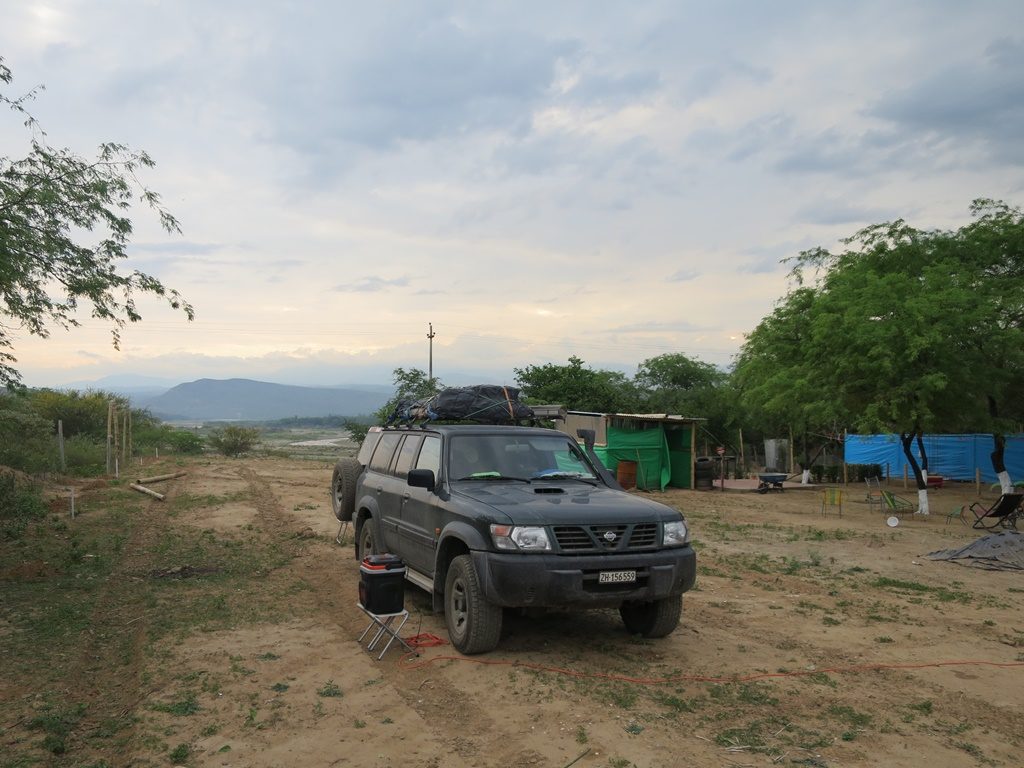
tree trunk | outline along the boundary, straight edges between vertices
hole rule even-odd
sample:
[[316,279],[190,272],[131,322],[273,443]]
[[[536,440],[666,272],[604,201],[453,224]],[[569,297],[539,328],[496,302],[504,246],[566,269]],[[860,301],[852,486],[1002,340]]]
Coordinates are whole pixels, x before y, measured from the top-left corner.
[[993,468],[996,474],[1000,484],[1002,494],[1014,493],[1014,487],[1008,471],[1006,468],[1004,459],[1005,447],[1005,438],[1003,434],[999,433],[993,433],[994,450],[990,456]]
[[922,451],[923,460],[926,464],[926,456],[923,451],[923,442],[919,429],[909,433],[900,433],[900,439],[906,459],[914,475],[918,491],[918,499],[919,505],[917,513],[929,515],[929,508],[926,476],[911,449],[916,439]]

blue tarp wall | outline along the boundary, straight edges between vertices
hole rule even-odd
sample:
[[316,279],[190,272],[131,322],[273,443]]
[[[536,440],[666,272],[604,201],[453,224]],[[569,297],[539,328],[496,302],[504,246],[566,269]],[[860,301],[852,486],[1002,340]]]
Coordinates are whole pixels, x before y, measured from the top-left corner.
[[[942,476],[956,480],[974,481],[976,468],[980,469],[983,482],[994,483],[998,480],[992,467],[990,455],[994,448],[992,434],[926,434],[923,438],[929,461],[929,474]],[[884,474],[887,465],[891,477],[902,477],[907,462],[897,435],[861,435],[847,434],[845,442],[845,462],[852,464],[880,464]],[[1024,435],[1006,435],[1005,464],[1012,480],[1024,479]],[[912,452],[919,461],[920,457],[915,441]]]

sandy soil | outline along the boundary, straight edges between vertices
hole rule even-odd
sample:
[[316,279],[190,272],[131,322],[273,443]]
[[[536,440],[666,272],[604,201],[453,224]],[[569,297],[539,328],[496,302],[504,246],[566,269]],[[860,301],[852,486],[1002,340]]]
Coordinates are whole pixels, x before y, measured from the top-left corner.
[[[1021,765],[1024,664],[1024,574],[984,571],[923,558],[927,552],[968,543],[979,535],[944,513],[976,498],[973,486],[934,491],[929,519],[907,519],[895,530],[865,504],[862,488],[850,488],[842,514],[820,514],[820,492],[803,490],[774,494],[672,491],[652,496],[686,512],[699,548],[698,588],[686,597],[681,628],[664,640],[648,641],[626,635],[615,611],[509,616],[500,649],[483,657],[463,658],[446,645],[425,648],[414,658],[393,649],[380,661],[356,641],[367,622],[355,606],[359,571],[350,546],[337,546],[328,497],[330,465],[282,459],[204,460],[188,465],[189,476],[167,484],[168,503],[187,498],[170,518],[157,500],[145,504],[154,524],[141,541],[167,528],[280,540],[292,556],[247,587],[254,602],[279,604],[281,611],[237,626],[167,638],[133,656],[128,667],[88,679],[137,716],[132,738],[110,765],[169,765],[157,744],[189,743],[189,766],[551,766],[824,766]],[[442,617],[432,614],[426,595],[409,585],[405,597],[412,616],[403,634],[447,637]],[[180,700],[187,690],[199,712],[183,718],[161,705]],[[159,617],[140,609],[139,636]]]

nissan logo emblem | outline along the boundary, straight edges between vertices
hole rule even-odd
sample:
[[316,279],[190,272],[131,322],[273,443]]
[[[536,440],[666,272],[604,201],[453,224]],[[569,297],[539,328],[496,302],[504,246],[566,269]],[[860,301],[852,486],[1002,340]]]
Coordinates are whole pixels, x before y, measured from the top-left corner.
[[603,535],[603,537],[606,541],[611,542],[615,541],[616,537],[615,533],[611,531],[606,531]]

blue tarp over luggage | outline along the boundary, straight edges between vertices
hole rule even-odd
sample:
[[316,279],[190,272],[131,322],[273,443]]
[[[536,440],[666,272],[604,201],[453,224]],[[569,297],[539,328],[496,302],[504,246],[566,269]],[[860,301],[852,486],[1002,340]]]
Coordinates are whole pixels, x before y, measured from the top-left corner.
[[[990,483],[998,482],[990,458],[994,446],[991,433],[975,434],[925,434],[923,440],[929,463],[929,473],[957,480],[974,481],[976,469],[980,469],[983,481]],[[845,441],[845,461],[852,464],[880,464],[884,473],[888,465],[889,476],[902,476],[907,464],[898,435],[860,435],[848,434]],[[1024,435],[1007,435],[1004,460],[1012,480],[1024,479]],[[920,460],[916,439],[911,452]]]

